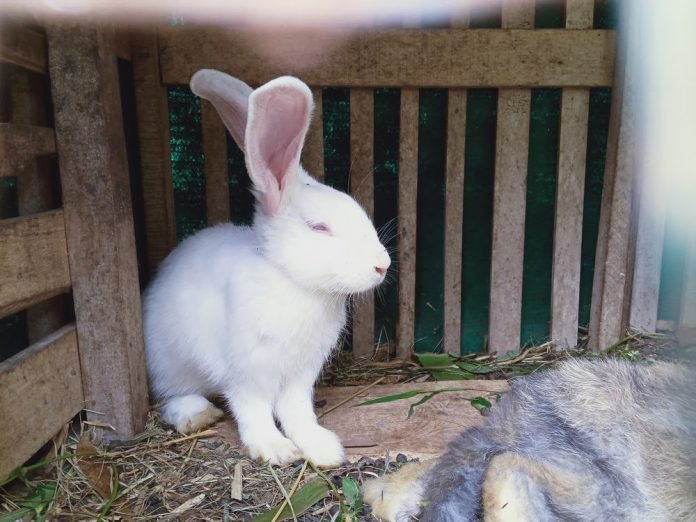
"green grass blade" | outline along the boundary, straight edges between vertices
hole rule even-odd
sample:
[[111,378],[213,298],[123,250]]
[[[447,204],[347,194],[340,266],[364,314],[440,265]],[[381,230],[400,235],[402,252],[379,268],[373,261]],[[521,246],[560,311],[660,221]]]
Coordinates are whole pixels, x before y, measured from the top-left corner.
[[360,406],[383,403],[391,402],[399,400],[411,398],[424,392],[417,390],[412,390],[406,392],[390,395],[380,397],[362,402],[355,406]]
[[[303,513],[318,502],[329,495],[329,488],[325,481],[319,477],[306,484],[290,497],[293,508],[296,515]],[[280,506],[280,504],[269,511],[258,516],[251,521],[253,522],[271,522],[274,518]],[[292,511],[289,505],[286,505],[276,520],[280,521],[293,518]]]

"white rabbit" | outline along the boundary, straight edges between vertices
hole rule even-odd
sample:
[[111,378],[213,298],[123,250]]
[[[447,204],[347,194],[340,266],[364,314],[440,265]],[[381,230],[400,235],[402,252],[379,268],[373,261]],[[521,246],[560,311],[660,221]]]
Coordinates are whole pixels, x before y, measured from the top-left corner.
[[247,167],[258,203],[252,227],[222,224],[202,231],[183,242],[167,257],[144,297],[144,323],[147,359],[151,389],[157,401],[166,401],[162,417],[183,433],[195,431],[213,422],[223,414],[205,398],[223,395],[237,421],[241,439],[252,456],[278,465],[302,456],[321,466],[338,465],[345,458],[340,440],[334,433],[319,426],[313,408],[313,387],[320,370],[334,348],[346,322],[346,300],[349,295],[369,291],[383,281],[391,260],[364,210],[347,195],[317,182],[299,164],[300,155],[314,105],[310,89],[297,78],[281,77],[253,90],[243,82],[215,70],[200,70],[191,79],[192,92],[211,101],[236,142],[245,153]]

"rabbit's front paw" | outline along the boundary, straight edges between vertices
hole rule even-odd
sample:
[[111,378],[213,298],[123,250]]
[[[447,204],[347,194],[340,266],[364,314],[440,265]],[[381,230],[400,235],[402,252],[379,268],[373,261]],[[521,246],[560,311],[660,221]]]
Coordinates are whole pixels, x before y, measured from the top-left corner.
[[303,453],[304,457],[317,466],[322,467],[332,467],[340,465],[345,459],[345,453],[341,442],[338,436],[334,433],[317,425],[312,428],[306,429],[301,437],[295,439],[294,441]]
[[269,438],[259,438],[252,443],[246,445],[251,457],[259,461],[268,462],[273,465],[284,465],[300,458],[301,453],[293,442],[279,434],[277,437]]

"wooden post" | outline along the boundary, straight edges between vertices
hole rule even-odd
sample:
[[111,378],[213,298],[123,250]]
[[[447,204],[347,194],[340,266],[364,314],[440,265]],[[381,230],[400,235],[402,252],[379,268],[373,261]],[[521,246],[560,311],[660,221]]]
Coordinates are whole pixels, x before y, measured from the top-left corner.
[[[562,89],[558,166],[553,251],[551,317],[551,337],[556,348],[575,348],[577,344],[581,263],[581,246],[587,143],[587,131],[589,111],[589,89],[580,87]],[[594,0],[569,0],[566,7],[566,29],[592,29]]]
[[132,35],[133,71],[135,84],[138,133],[140,149],[145,219],[148,270],[151,275],[155,275],[158,265],[176,245],[176,230],[170,156],[167,90],[160,80],[160,68],[157,38],[153,28],[151,33],[136,33]]
[[630,268],[629,263],[634,175],[640,164],[640,148],[638,142],[638,67],[639,53],[636,48],[641,38],[634,10],[626,3],[623,13],[623,22],[619,28],[622,33],[618,48],[618,55],[611,109],[605,170],[593,285],[588,344],[591,350],[598,351],[619,340],[627,323],[629,301],[626,296],[629,281],[628,272]]
[[[502,353],[519,349],[520,342],[524,244],[531,89],[500,89],[498,93],[498,110],[495,169],[490,303],[489,326],[489,352]],[[532,28],[534,19],[534,2],[529,0],[520,1],[504,0],[502,10],[502,28]]]
[[56,139],[60,163],[70,270],[72,280],[83,389],[89,421],[114,428],[98,430],[104,438],[128,437],[143,429],[148,409],[148,400],[138,276],[127,162],[113,31],[74,23],[57,23],[48,27],[49,63],[55,114]]

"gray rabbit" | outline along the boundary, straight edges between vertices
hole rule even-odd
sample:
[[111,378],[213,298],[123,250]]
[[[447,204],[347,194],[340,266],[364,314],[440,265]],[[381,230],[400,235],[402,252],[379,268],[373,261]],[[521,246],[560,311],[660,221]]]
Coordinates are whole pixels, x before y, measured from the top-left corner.
[[696,520],[696,372],[694,368],[672,363],[634,364],[619,360],[568,360],[554,369],[514,380],[511,389],[492,409],[482,426],[467,430],[450,443],[448,450],[440,459],[429,463],[408,465],[398,472],[366,483],[363,494],[378,518],[400,522],[411,520],[446,522],[484,521],[643,521]]

